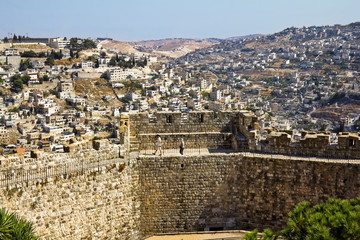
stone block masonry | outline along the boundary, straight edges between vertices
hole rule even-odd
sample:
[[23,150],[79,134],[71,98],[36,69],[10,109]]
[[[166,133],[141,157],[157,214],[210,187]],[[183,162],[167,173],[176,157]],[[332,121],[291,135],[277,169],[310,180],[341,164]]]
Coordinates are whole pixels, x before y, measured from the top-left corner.
[[[178,112],[159,112],[151,114],[145,113],[128,114],[128,125],[123,124],[122,132],[128,131],[133,141],[139,143],[139,150],[154,149],[154,136],[160,135],[164,141],[163,147],[166,149],[177,148],[179,139],[182,138],[186,141],[186,148],[193,148],[226,149],[233,147],[233,142],[238,142],[237,146],[243,146],[244,150],[248,148],[249,144],[253,142],[250,138],[252,138],[250,132],[257,129],[257,118],[252,114],[246,111],[224,112],[199,111],[199,112],[182,113]],[[244,139],[246,144],[242,143]]]
[[2,167],[0,178],[0,206],[14,212],[35,223],[37,233],[45,239],[120,239],[137,240],[151,234],[159,233],[201,231],[205,230],[262,229],[266,228],[281,229],[287,221],[287,213],[299,202],[305,200],[314,203],[325,202],[329,197],[346,198],[354,198],[359,196],[360,182],[360,164],[348,162],[321,162],[314,158],[308,161],[273,155],[271,159],[266,155],[247,155],[243,153],[214,153],[210,155],[166,157],[145,156],[133,159],[125,155],[121,155],[119,146],[98,142],[98,144],[86,144],[76,152],[42,156],[37,159],[7,158],[1,159]]
[[287,214],[299,201],[308,201],[314,204],[324,202],[331,197],[347,199],[359,197],[360,181],[360,165],[289,160],[271,159],[264,157],[245,157],[240,154],[216,154],[218,155],[191,157],[165,157],[161,158],[145,157],[139,159],[136,166],[139,170],[139,198],[141,203],[140,212],[140,229],[145,234],[191,231],[245,229],[263,229],[267,228],[280,229],[286,224]]
[[37,159],[38,165],[30,165],[30,169],[26,168],[15,168],[3,170],[0,179],[0,207],[15,212],[34,223],[38,234],[45,239],[127,239],[136,240],[141,238],[138,231],[139,217],[138,203],[136,199],[138,182],[137,174],[134,170],[130,159],[119,158],[119,152],[113,147],[97,151],[89,149],[71,154],[63,154],[62,162],[56,155],[57,162],[54,157],[46,157]]

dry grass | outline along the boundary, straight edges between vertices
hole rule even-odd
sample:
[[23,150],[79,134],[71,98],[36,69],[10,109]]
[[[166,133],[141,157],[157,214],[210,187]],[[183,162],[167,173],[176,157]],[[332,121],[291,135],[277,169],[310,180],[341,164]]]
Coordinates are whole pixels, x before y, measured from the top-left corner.
[[[75,90],[76,94],[82,97],[86,96],[88,101],[94,103],[100,103],[103,105],[117,106],[121,106],[123,104],[117,100],[111,87],[109,86],[107,81],[101,78],[96,78],[98,79],[82,79],[75,81]],[[103,100],[104,95],[105,96],[109,96],[110,100],[107,102]]]
[[61,65],[68,66],[72,66],[74,63],[81,62],[81,59],[63,59],[59,60],[56,60],[54,61],[55,65]]
[[13,44],[14,47],[20,49],[25,49],[42,50],[50,50],[51,48],[43,44],[33,43],[35,44],[26,44],[22,43],[24,44]]

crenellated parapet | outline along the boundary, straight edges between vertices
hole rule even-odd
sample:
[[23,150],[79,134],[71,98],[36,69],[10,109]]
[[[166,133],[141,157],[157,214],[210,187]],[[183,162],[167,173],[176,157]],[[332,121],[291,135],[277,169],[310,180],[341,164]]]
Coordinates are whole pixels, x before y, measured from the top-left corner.
[[181,137],[185,140],[187,148],[232,149],[236,151],[240,151],[240,149],[247,149],[251,146],[255,146],[255,132],[258,128],[257,118],[251,112],[245,111],[223,111],[219,112],[209,111],[197,111],[193,112],[164,112],[128,114],[128,124],[129,138],[132,138],[132,142],[139,144],[139,149],[154,149],[154,137],[159,134],[164,141],[164,148],[177,148],[178,142]]
[[31,150],[31,157],[26,157],[22,154],[16,154],[4,155],[0,157],[0,161],[1,171],[14,170],[24,170],[46,168],[44,167],[53,168],[58,165],[65,164],[71,164],[75,162],[85,161],[86,162],[93,162],[105,159],[111,159],[123,157],[125,150],[122,145],[112,144],[106,139],[95,140],[86,138],[81,138],[75,139],[75,138],[71,140],[70,144],[64,146],[64,153],[58,153],[46,152],[39,149]]
[[342,158],[360,158],[360,138],[359,134],[353,133],[346,133],[332,134],[329,132],[309,132],[303,131],[299,133],[296,133],[292,131],[284,131],[279,130],[275,131],[271,131],[266,138],[259,142],[260,147],[260,151],[271,153],[276,153],[280,154],[293,155],[321,157]]

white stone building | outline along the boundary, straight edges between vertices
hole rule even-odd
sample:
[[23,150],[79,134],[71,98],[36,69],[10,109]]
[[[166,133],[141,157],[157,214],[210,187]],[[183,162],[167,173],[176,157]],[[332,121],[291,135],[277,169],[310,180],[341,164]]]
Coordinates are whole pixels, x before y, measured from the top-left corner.
[[70,40],[68,40],[65,38],[54,38],[50,39],[50,46],[54,48],[61,49],[68,48],[70,45]]
[[117,82],[124,81],[130,78],[131,79],[137,79],[140,75],[141,73],[142,72],[136,69],[113,69],[108,72],[108,75],[110,82]]

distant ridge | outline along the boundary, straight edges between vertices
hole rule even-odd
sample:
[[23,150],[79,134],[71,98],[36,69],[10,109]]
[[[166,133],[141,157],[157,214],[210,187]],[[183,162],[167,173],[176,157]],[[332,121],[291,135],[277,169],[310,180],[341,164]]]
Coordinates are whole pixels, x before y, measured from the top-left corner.
[[156,55],[156,56],[169,58],[177,58],[199,49],[205,48],[222,42],[221,40],[213,39],[197,39],[175,38],[166,38],[168,39],[152,40],[138,40],[122,42],[120,41],[109,41],[107,40],[100,42],[101,47],[106,48],[117,49],[124,53],[140,53]]
[[354,26],[352,27],[359,26],[360,26],[360,22],[353,22],[355,23],[350,23],[349,26]]
[[225,39],[225,40],[236,41],[246,39],[250,39],[259,37],[266,36],[266,34],[250,34],[252,35],[238,36],[230,37]]
[[265,35],[259,34],[253,34],[251,35],[230,37],[225,39],[217,38],[192,39],[190,38],[170,38],[155,40],[140,40],[124,41],[106,40],[101,42],[100,45],[104,48],[108,48],[117,49],[124,53],[141,53],[157,55],[157,56],[162,57],[178,58],[199,49],[207,48],[213,45],[223,43],[241,40],[244,39],[250,39]]

